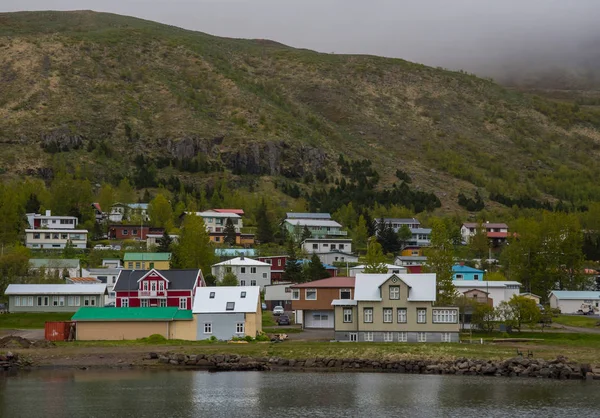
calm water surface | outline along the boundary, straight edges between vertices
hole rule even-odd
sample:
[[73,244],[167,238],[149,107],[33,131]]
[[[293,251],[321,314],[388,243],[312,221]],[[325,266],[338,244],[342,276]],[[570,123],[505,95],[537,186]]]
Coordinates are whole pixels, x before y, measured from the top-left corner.
[[176,418],[199,417],[390,417],[550,417],[600,417],[600,385],[594,382],[556,381],[551,380],[357,373],[299,373],[253,372],[211,373],[200,371],[63,371],[32,372],[8,378],[0,377],[0,418],[123,417],[165,417]]

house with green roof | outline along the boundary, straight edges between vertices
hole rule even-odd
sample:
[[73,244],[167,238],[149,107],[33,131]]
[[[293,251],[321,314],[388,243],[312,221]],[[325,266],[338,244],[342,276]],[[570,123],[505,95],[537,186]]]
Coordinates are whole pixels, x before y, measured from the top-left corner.
[[129,252],[124,254],[124,267],[128,269],[143,270],[157,269],[158,270],[169,270],[170,268],[171,253],[135,253]]

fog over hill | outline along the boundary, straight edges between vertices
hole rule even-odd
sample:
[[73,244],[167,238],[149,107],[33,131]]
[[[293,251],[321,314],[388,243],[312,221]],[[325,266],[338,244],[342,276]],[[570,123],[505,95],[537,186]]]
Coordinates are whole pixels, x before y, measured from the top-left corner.
[[360,53],[402,58],[411,61],[454,69],[462,69],[485,76],[491,76],[503,83],[562,88],[599,88],[600,84],[597,67],[600,62],[600,27],[596,20],[600,13],[600,2],[596,0],[506,0],[499,2],[472,0],[378,0],[372,1],[340,0],[181,0],[4,0],[0,5],[0,11],[93,9],[140,17],[221,36],[271,39],[296,47],[313,49],[321,52]]

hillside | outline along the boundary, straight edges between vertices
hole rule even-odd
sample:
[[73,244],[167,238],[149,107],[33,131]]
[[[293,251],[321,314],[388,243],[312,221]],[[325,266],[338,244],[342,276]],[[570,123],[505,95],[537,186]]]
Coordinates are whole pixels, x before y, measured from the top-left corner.
[[342,153],[349,159],[370,159],[381,178],[380,187],[397,182],[397,168],[411,175],[411,189],[435,192],[446,210],[456,210],[458,193],[473,197],[477,189],[488,206],[501,208],[501,204],[489,201],[490,192],[509,206],[514,198],[572,202],[576,205],[600,199],[600,167],[596,162],[600,153],[600,117],[590,109],[548,101],[506,89],[490,81],[467,74],[436,69],[400,60],[375,57],[325,54],[291,48],[271,41],[226,39],[133,18],[89,11],[69,12],[29,12],[0,14],[0,170],[4,179],[27,175],[49,178],[59,165],[76,164],[95,182],[116,181],[133,173],[135,164],[156,170],[159,179],[177,175],[186,184],[202,183],[218,174],[243,187],[247,178],[286,178],[309,191],[306,175],[324,169],[330,181],[339,176],[338,156]]

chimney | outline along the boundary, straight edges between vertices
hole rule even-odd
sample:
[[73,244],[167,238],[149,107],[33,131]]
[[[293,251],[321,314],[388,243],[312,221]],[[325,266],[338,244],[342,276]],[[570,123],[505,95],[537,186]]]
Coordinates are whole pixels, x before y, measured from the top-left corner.
[[240,260],[244,260],[244,256],[243,253],[240,257]]
[[459,262],[460,267],[461,266],[464,266],[466,264],[464,263],[466,262],[463,261]]
[[46,210],[45,215],[46,216],[51,216],[51,210]]

